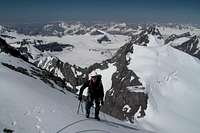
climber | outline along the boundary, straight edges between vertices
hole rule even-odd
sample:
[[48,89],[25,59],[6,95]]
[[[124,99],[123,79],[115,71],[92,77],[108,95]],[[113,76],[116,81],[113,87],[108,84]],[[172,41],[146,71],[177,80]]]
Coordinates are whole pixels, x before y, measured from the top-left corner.
[[84,90],[84,89],[88,87],[88,94],[86,102],[86,108],[85,106],[86,112],[86,117],[89,118],[90,113],[90,109],[93,105],[93,102],[95,102],[95,119],[100,120],[99,115],[100,105],[103,105],[104,103],[103,99],[104,95],[104,91],[101,79],[103,77],[100,75],[94,75],[96,76],[92,76],[90,80],[86,81],[83,85],[80,90],[78,99],[81,101],[82,99],[82,94]]

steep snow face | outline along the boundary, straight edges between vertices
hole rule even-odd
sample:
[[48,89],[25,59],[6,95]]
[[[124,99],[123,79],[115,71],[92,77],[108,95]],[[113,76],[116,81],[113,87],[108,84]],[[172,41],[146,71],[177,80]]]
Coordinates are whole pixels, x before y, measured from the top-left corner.
[[189,132],[196,133],[200,131],[199,124],[200,126],[200,121],[198,117],[197,117],[200,111],[200,107],[198,105],[200,101],[200,89],[199,91],[200,81],[199,77],[200,71],[200,61],[189,55],[180,51],[175,49],[168,45],[161,47],[153,48],[134,45],[134,52],[130,56],[131,59],[130,64],[128,67],[134,71],[141,79],[147,90],[147,93],[149,97],[148,105],[145,117],[136,121],[136,123],[142,126],[150,129],[157,132],[170,133],[177,133],[175,132],[187,133]]
[[[28,70],[33,66],[17,58],[12,57],[6,54],[1,53],[0,56],[0,106],[1,106],[0,113],[1,118],[0,121],[0,131],[6,128],[14,130],[15,132],[26,133],[54,133],[58,131],[65,133],[91,132],[95,132],[99,133],[103,132],[112,133],[131,133],[129,132],[138,133],[149,133],[143,129],[139,129],[135,126],[129,124],[123,123],[115,119],[101,113],[100,116],[102,118],[102,122],[97,121],[92,119],[86,119],[82,114],[78,115],[76,114],[78,103],[78,101],[73,94],[67,92],[64,94],[51,87],[43,82],[38,78],[33,78],[17,72],[10,69],[1,64],[2,62],[11,64],[15,66],[22,66]],[[57,87],[57,89],[63,89],[58,87]]]

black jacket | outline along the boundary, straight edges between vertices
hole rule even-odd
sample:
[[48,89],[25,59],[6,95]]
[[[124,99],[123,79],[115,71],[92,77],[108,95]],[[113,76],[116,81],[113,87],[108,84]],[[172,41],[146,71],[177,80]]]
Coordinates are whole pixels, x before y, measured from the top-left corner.
[[97,79],[95,83],[94,83],[90,80],[86,81],[83,85],[80,90],[79,97],[81,97],[84,90],[84,89],[88,87],[88,96],[90,96],[92,98],[96,99],[103,100],[104,95],[104,91],[103,86],[101,80],[101,76],[97,77]]

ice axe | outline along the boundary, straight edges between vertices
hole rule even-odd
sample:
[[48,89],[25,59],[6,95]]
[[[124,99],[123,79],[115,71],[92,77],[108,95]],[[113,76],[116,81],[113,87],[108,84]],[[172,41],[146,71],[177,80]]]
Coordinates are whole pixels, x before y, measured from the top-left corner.
[[80,106],[81,108],[82,113],[84,113],[83,108],[82,101],[79,101],[77,112],[77,114],[79,114]]

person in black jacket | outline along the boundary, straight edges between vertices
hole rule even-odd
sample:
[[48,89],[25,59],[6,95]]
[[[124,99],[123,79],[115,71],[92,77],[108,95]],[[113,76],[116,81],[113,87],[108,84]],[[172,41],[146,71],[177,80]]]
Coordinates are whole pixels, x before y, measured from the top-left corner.
[[90,109],[93,105],[94,100],[95,102],[95,119],[100,120],[99,116],[100,104],[103,105],[104,90],[103,87],[101,80],[102,76],[100,75],[95,75],[97,76],[92,76],[90,80],[86,81],[83,85],[80,90],[79,97],[80,102],[82,99],[82,94],[84,90],[84,89],[88,87],[88,94],[86,104],[86,117],[89,118],[90,113]]

